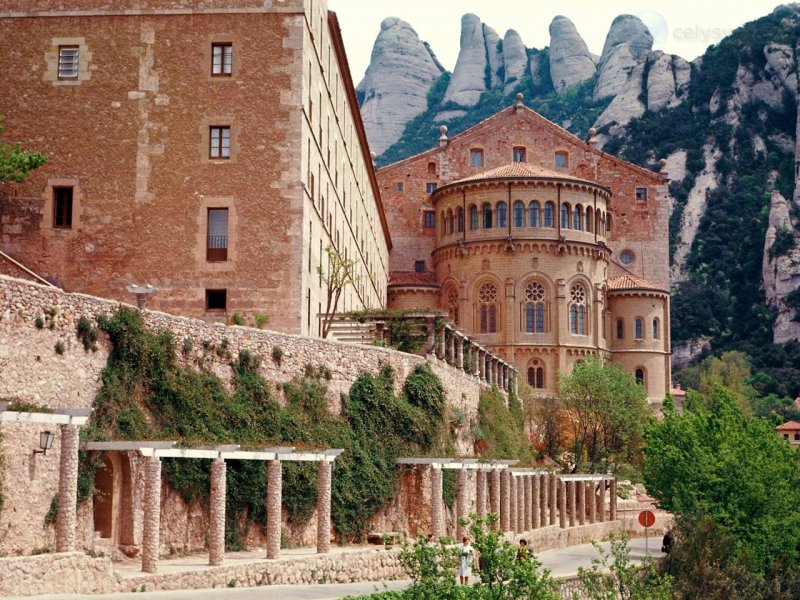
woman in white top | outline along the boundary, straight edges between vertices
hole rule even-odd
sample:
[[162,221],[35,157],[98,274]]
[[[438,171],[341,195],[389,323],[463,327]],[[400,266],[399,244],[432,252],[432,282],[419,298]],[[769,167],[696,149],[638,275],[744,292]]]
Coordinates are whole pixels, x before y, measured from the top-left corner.
[[473,549],[469,542],[468,537],[464,536],[462,539],[462,545],[459,550],[460,559],[459,576],[460,584],[465,585],[469,584],[469,579],[472,573]]

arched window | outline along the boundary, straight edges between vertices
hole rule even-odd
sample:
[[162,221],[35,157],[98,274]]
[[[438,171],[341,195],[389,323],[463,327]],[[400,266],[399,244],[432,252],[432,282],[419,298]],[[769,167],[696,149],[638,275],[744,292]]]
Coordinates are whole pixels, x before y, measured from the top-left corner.
[[582,230],[582,208],[580,205],[576,205],[574,210],[573,217],[573,229],[578,230]]
[[520,201],[516,201],[513,206],[513,223],[514,227],[519,228],[524,226],[525,222],[525,208],[523,202]]
[[443,308],[448,311],[449,316],[452,321],[457,324],[459,323],[459,295],[458,290],[455,286],[451,285],[447,288],[443,298]]
[[493,333],[497,332],[498,310],[498,295],[496,286],[490,282],[486,282],[481,284],[478,291],[479,315],[480,320],[479,327],[480,333]]
[[616,322],[616,338],[620,340],[624,339],[624,323],[623,319],[619,318]]
[[446,214],[444,210],[442,210],[440,215],[441,227],[441,233],[444,237],[447,231],[447,225]]
[[585,287],[580,283],[574,283],[570,290],[570,304],[569,308],[570,332],[577,335],[587,335],[587,295]]
[[654,340],[660,339],[660,325],[659,320],[658,318],[654,318],[652,323],[653,339],[656,339]]
[[452,210],[453,209],[448,209],[448,226],[449,234],[453,234],[454,232],[454,216]]
[[539,360],[534,360],[528,368],[527,371],[527,381],[529,386],[538,389],[543,389],[545,385],[544,369]]
[[555,227],[554,217],[555,207],[552,202],[547,202],[544,207],[544,227]]
[[588,233],[593,231],[593,209],[587,206],[585,216],[585,229]]
[[457,230],[459,233],[464,231],[464,212],[462,207],[458,207],[456,212],[457,216]]
[[529,204],[529,227],[540,227],[540,204],[536,201],[534,201]]
[[609,212],[606,217],[606,233],[610,233],[612,230],[612,214]]
[[476,205],[471,205],[469,210],[470,212],[470,230],[477,230],[479,225],[479,220],[478,209]]
[[643,368],[640,367],[635,370],[635,375],[636,381],[638,384],[645,385],[645,372]]
[[568,229],[570,226],[570,207],[566,204],[561,204],[561,216],[560,220],[561,224],[561,229]]
[[505,202],[502,201],[497,204],[497,228],[505,228],[507,225],[507,206]]
[[639,340],[643,339],[643,318],[636,318],[635,323],[635,339]]
[[545,306],[546,294],[544,286],[539,281],[530,281],[525,288],[525,331],[529,333],[543,333],[545,330]]
[[486,203],[482,206],[483,226],[484,229],[488,229],[492,228],[492,208],[490,204]]

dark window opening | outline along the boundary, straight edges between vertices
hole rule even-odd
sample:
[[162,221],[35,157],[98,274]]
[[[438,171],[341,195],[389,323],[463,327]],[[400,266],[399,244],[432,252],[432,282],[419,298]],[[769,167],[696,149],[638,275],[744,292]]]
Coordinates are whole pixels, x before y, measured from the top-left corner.
[[438,189],[438,184],[434,182],[428,182],[430,183],[426,183],[426,192],[427,194],[431,194],[436,191],[437,187]]
[[217,262],[226,261],[228,257],[228,208],[209,208],[208,213],[207,248],[206,259],[211,262]]
[[73,203],[73,187],[57,187],[53,189],[54,197],[54,201],[53,228],[72,229]]
[[206,289],[206,311],[225,311],[227,308],[227,289]]
[[513,148],[513,162],[522,163],[526,162],[526,147],[517,146]]
[[416,260],[414,264],[414,268],[416,273],[421,273],[425,272],[425,261],[423,260]]
[[635,191],[636,198],[637,202],[647,202],[647,187],[637,187]]
[[427,210],[423,212],[424,220],[424,228],[435,228],[435,212]]
[[435,174],[436,172],[436,163],[434,162],[429,162],[427,166],[427,173],[430,174]]

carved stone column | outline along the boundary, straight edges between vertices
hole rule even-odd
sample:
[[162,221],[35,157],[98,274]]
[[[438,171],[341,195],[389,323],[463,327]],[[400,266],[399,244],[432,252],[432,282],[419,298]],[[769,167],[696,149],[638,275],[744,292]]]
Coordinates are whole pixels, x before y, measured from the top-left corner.
[[161,490],[161,461],[159,457],[152,456],[145,459],[145,482],[142,551],[142,572],[155,573],[159,554],[160,538],[160,512]]
[[617,520],[617,481],[615,476],[610,483],[609,515],[609,520],[613,521]]
[[456,335],[454,331],[450,331],[448,343],[448,362],[451,364],[455,364],[455,349]]
[[579,525],[585,525],[586,521],[586,505],[585,501],[586,497],[585,491],[586,485],[585,481],[581,480],[581,481],[576,482],[577,510],[578,521]]
[[479,376],[482,381],[486,381],[486,372],[485,355],[482,350],[477,350],[477,354],[478,360],[477,360],[479,368]]
[[268,462],[268,481],[266,514],[266,558],[271,559],[278,558],[280,552],[281,536],[282,514],[282,464],[280,460],[272,460]]
[[566,501],[567,495],[566,482],[560,479],[557,482],[558,508],[559,524],[560,528],[565,529],[567,526],[567,521],[566,517],[567,509]]
[[317,486],[317,553],[322,554],[328,553],[330,549],[331,511],[332,477],[332,462],[325,460],[321,460],[318,465]]
[[524,476],[525,487],[524,492],[524,503],[525,507],[523,529],[525,531],[529,531],[533,529],[533,476],[529,474]]
[[531,522],[531,529],[538,529],[543,520],[543,516],[541,508],[541,477],[538,473],[532,476],[532,490],[531,495],[532,499]]
[[441,468],[437,467],[432,467],[431,474],[431,522],[432,532],[437,540],[444,534],[443,495],[443,476]]
[[456,338],[456,359],[458,368],[463,370],[464,366],[464,340],[459,334]]
[[570,480],[566,482],[567,503],[568,519],[569,527],[574,527],[576,524],[576,507],[575,496],[576,488],[575,481]]
[[501,514],[501,499],[502,495],[501,490],[502,487],[501,482],[502,482],[501,469],[496,468],[491,471],[490,503],[490,511],[499,517],[497,523],[493,529],[497,529],[500,524]]
[[517,516],[518,512],[517,495],[517,487],[518,479],[510,473],[508,478],[509,484],[510,506],[510,517],[507,531],[517,532],[518,530]]
[[606,522],[605,507],[605,503],[606,487],[605,480],[600,480],[599,491],[597,498],[597,517],[599,522]]
[[511,478],[510,473],[507,469],[503,469],[500,478],[500,526],[503,531],[510,531],[511,511],[511,499],[509,478]]
[[226,502],[226,463],[224,459],[219,458],[212,460],[210,476],[211,480],[209,503],[209,524],[208,531],[209,565],[218,566],[222,564],[225,550],[225,524]]
[[458,470],[457,477],[456,504],[456,536],[459,541],[465,536],[469,529],[461,524],[462,519],[466,519],[468,516],[467,496],[468,474],[466,469],[462,468]]
[[56,519],[56,552],[72,552],[76,550],[77,502],[77,490],[79,455],[79,428],[75,425],[68,424],[60,426],[61,439],[58,496],[58,507]]
[[476,471],[476,512],[480,517],[485,517],[487,513],[487,474],[485,470],[480,469]]
[[557,521],[558,513],[557,498],[559,481],[554,474],[551,473],[548,477],[549,481],[549,493],[550,495],[548,505],[549,503],[549,525],[555,525]]
[[516,478],[517,513],[516,531],[520,533],[525,531],[525,519],[526,509],[525,511],[526,504],[525,500],[526,480],[526,476],[522,475]]
[[596,486],[595,481],[590,481],[586,491],[586,500],[589,510],[589,520],[590,524],[596,523],[597,513],[596,493],[595,488]]
[[444,326],[440,326],[439,331],[440,336],[439,343],[439,352],[438,357],[442,360],[446,360],[446,344],[447,330]]

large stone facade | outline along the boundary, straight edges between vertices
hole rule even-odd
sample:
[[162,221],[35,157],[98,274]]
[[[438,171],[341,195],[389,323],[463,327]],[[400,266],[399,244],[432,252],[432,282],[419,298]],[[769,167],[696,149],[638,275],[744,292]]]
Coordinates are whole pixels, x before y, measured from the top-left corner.
[[[81,316],[92,318],[113,312],[121,303],[79,294],[70,294],[54,288],[0,275],[0,398],[11,397],[46,407],[90,408],[100,384],[100,374],[108,358],[109,345],[101,338],[96,352],[85,351],[74,332]],[[443,361],[376,347],[354,345],[243,327],[229,327],[152,311],[143,311],[144,319],[152,329],[171,331],[176,340],[190,339],[193,350],[187,361],[203,360],[207,367],[227,381],[231,372],[227,359],[202,348],[225,343],[233,356],[244,349],[264,358],[260,373],[274,383],[286,382],[303,374],[306,365],[324,365],[330,370],[329,407],[338,413],[341,398],[361,372],[378,372],[385,363],[395,368],[397,391],[415,366],[428,362],[447,390],[449,404],[465,412],[465,426],[459,430],[457,450],[468,456],[473,450],[469,424],[477,421],[478,394],[489,384]],[[45,456],[30,454],[38,445],[40,426],[11,423],[2,425],[3,485],[5,500],[0,516],[0,551],[14,554],[54,545],[55,530],[43,524],[57,490],[62,433],[57,430],[53,447]],[[145,505],[145,459],[134,452],[108,452],[104,464],[111,507],[96,510],[90,501],[79,508],[77,546],[106,552],[116,547],[129,552],[141,546]],[[167,553],[203,550],[209,528],[208,510],[199,503],[187,506],[175,491],[165,486],[162,494],[160,552]],[[414,524],[418,498],[412,482],[402,482],[397,501],[374,517],[375,527],[385,531]],[[284,527],[289,543],[312,546],[317,542],[316,515],[303,528]],[[264,533],[254,526],[247,541],[252,545],[264,545]],[[276,346],[284,351],[280,364],[268,359]],[[63,343],[63,354],[58,354],[54,346]],[[36,327],[37,317],[43,319],[43,328]]]
[[519,97],[516,104],[448,140],[444,127],[437,147],[379,170],[378,177],[394,242],[390,258],[389,307],[406,309],[435,306],[447,310],[460,329],[514,364],[527,382],[542,394],[555,394],[558,371],[569,371],[576,362],[595,354],[610,355],[646,386],[650,400],[662,400],[670,388],[668,232],[668,195],[664,177],[597,150],[592,139],[584,142],[526,107]]
[[[326,286],[317,268],[329,269],[326,246],[355,261],[355,284],[347,286],[338,309],[384,307],[390,240],[335,14],[328,12],[324,0],[289,0],[278,3],[236,1],[219,8],[198,0],[140,2],[83,0],[67,3],[50,0],[36,3],[10,0],[0,3],[0,38],[15,51],[4,76],[7,92],[0,99],[6,138],[46,153],[50,161],[19,185],[0,187],[0,250],[67,290],[128,300],[127,284],[154,284],[160,291],[148,301],[154,309],[223,322],[237,311],[252,323],[256,312],[268,316],[274,330],[318,336],[318,314],[325,310]],[[62,52],[77,52],[75,76],[59,71],[59,58]]]

